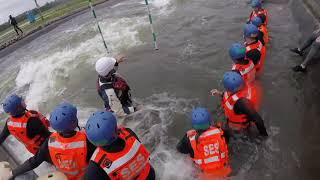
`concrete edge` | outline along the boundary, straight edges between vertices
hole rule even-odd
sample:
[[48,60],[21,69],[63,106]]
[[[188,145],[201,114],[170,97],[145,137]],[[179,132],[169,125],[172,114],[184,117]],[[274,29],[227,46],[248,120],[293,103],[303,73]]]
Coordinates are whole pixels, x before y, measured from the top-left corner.
[[315,0],[303,0],[303,1],[306,6],[306,7],[313,16],[317,22],[319,26],[320,22],[320,2],[316,2]]

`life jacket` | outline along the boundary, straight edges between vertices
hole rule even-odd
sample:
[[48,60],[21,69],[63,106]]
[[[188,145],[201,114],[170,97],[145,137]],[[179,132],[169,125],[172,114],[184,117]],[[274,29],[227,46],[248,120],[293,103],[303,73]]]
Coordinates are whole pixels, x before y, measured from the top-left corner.
[[149,157],[150,155],[145,146],[140,143],[133,135],[124,128],[118,128],[119,132],[118,138],[125,140],[126,145],[124,149],[120,152],[116,152],[112,153],[107,152],[100,147],[97,148],[91,158],[91,160],[95,162],[107,173],[111,180],[134,180],[132,179],[140,180],[144,180],[148,177],[151,167],[149,161]]
[[249,59],[249,63],[244,65],[242,64],[233,64],[232,69],[232,70],[239,71],[245,82],[246,83],[250,83],[254,82],[255,78],[256,69],[255,68],[254,63],[250,60]]
[[29,138],[27,135],[27,124],[30,118],[35,118],[40,120],[47,129],[49,126],[49,122],[45,116],[44,116],[39,112],[31,110],[29,110],[22,116],[17,118],[12,116],[10,116],[7,122],[7,126],[10,133],[12,135],[26,147],[29,152],[35,155],[44,141],[46,140],[46,137],[41,137],[41,135],[37,135],[33,138]]
[[266,46],[269,42],[269,35],[268,30],[265,25],[261,25],[261,26],[257,28],[262,32],[263,32],[264,36],[263,39]]
[[87,140],[85,132],[80,131],[76,133],[73,137],[67,138],[62,137],[56,132],[51,135],[48,144],[49,151],[52,162],[59,171],[64,173],[68,178],[68,180],[79,180],[83,176],[88,165],[87,158]]
[[268,11],[265,9],[262,8],[257,11],[259,12],[257,12],[253,10],[250,15],[249,18],[249,19],[251,22],[254,18],[259,16],[260,15],[264,15],[266,18],[263,24],[267,27],[268,23]]
[[252,50],[257,49],[260,53],[261,54],[259,62],[255,65],[256,69],[256,72],[257,76],[261,75],[263,71],[266,55],[266,47],[262,45],[263,44],[259,41],[255,41],[257,42],[251,44],[247,44],[246,42],[244,43],[246,47],[246,53],[247,53]]
[[101,92],[107,89],[114,89],[115,93],[122,105],[126,106],[131,105],[132,101],[131,99],[130,88],[126,81],[122,78],[116,75],[114,75],[112,79],[112,81],[106,82],[101,81],[101,79],[100,77],[98,78],[96,87],[99,94],[101,97]]
[[248,99],[253,105],[256,111],[257,109],[258,111],[260,104],[260,96],[258,92],[258,88],[252,85],[246,85],[244,88],[236,93],[232,94],[231,92],[224,92],[222,102],[222,106],[224,110],[226,116],[228,120],[228,124],[230,128],[240,131],[244,129],[247,129],[249,125],[249,122],[246,115],[242,114],[236,114],[234,111],[234,107],[236,103],[239,99],[244,98]]
[[229,163],[228,148],[225,140],[223,136],[223,131],[219,128],[214,127],[210,127],[210,128],[201,134],[197,140],[196,138],[197,134],[196,130],[191,130],[187,132],[187,135],[191,144],[194,154],[193,161],[203,172],[213,174],[217,172],[221,172],[221,170],[226,168],[230,171],[223,171],[227,173],[221,176],[227,176],[231,171],[228,165]]

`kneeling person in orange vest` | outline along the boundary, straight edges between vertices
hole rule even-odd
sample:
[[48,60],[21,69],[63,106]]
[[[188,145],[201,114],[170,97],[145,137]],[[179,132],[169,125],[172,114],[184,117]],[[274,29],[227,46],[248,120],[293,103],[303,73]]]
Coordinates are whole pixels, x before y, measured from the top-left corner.
[[246,47],[246,58],[252,60],[255,65],[257,75],[259,75],[261,74],[263,70],[266,53],[266,49],[263,45],[257,38],[259,31],[257,27],[255,25],[251,24],[246,24],[244,30],[244,36],[245,40],[244,44]]
[[212,90],[211,93],[214,96],[222,96],[222,106],[224,110],[226,117],[228,121],[228,126],[232,129],[236,131],[240,131],[247,130],[249,127],[251,122],[255,124],[261,136],[268,136],[263,120],[256,110],[259,105],[258,100],[259,102],[259,97],[257,97],[255,93],[255,89],[251,86],[245,84],[242,77],[238,73],[230,71],[224,74],[223,80],[223,84],[226,91],[225,92],[221,92],[216,89]]
[[251,83],[255,81],[255,77],[256,71],[254,63],[250,60],[245,58],[246,54],[246,49],[243,44],[237,43],[233,43],[229,50],[229,54],[234,63],[232,66],[232,71],[238,72],[243,78],[246,84]]
[[135,179],[140,180],[155,180],[155,172],[153,168],[150,164],[150,159],[149,161],[150,154],[143,144],[140,141],[135,133],[131,129],[119,126],[117,126],[117,118],[110,112],[103,111],[105,112],[95,112],[88,120],[86,126],[86,131],[88,138],[97,148],[92,157],[86,173],[84,177],[85,180],[91,180],[100,179],[109,180],[107,179],[116,180],[125,180],[129,179],[131,180]]
[[229,160],[228,149],[227,145],[226,140],[228,141],[229,135],[224,133],[224,132],[220,127],[216,127],[211,124],[211,116],[207,109],[203,108],[197,108],[192,111],[192,128],[194,129],[188,131],[180,141],[177,146],[177,150],[181,153],[190,155],[194,162],[205,174],[209,174],[213,176],[220,177],[224,177],[228,176],[231,172],[231,168],[229,166]]
[[39,166],[43,162],[45,161],[54,165],[59,171],[64,173],[68,178],[70,180],[78,180],[82,178],[84,174],[91,156],[95,150],[96,147],[89,142],[86,135],[84,131],[76,131],[75,129],[78,127],[77,110],[72,104],[66,103],[62,103],[54,109],[50,116],[50,123],[52,127],[55,131],[43,144],[37,154],[26,161],[20,166],[13,170],[13,178],[24,173],[29,171]]
[[39,112],[32,110],[27,110],[26,105],[23,99],[15,94],[8,96],[5,100],[3,104],[3,108],[5,112],[9,114],[9,117],[0,135],[0,145],[4,142],[9,135],[12,135],[25,146],[28,151],[33,154],[36,154],[40,147],[44,142],[50,135],[50,133],[48,129],[49,125],[49,121]]
[[263,25],[263,21],[262,18],[258,17],[256,17],[250,22],[258,28],[259,32],[257,39],[262,42],[262,43],[264,46],[268,44],[269,40],[269,34],[267,29],[265,25]]

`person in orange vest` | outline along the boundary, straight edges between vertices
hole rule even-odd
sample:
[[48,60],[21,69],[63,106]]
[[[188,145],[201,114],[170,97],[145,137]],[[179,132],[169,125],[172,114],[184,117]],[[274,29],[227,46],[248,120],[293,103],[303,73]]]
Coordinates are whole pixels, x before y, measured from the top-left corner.
[[261,75],[263,70],[265,58],[266,56],[266,49],[263,45],[257,38],[259,31],[257,27],[255,25],[251,24],[246,24],[244,30],[244,37],[245,41],[244,44],[246,47],[246,58],[252,60],[255,65],[256,69],[257,76]]
[[80,129],[78,125],[77,111],[76,107],[69,103],[64,102],[57,106],[53,111],[50,116],[50,123],[52,127],[56,132],[52,133],[50,137],[44,142],[39,151],[36,155],[30,158],[21,165],[12,171],[13,175],[11,179],[23,174],[39,166],[43,162],[45,161],[54,165],[57,169],[59,171],[63,173],[67,176],[69,180],[78,180],[82,178],[86,170],[89,161],[96,147],[88,141],[85,131],[76,131],[76,127]]
[[131,129],[120,126],[117,126],[117,120],[113,113],[105,111],[99,111],[90,116],[86,125],[86,131],[88,138],[97,148],[92,157],[84,177],[85,180],[93,180],[97,179],[112,180],[124,180],[128,179],[147,180],[155,180],[155,172],[153,168],[150,164],[150,159],[149,161],[150,154],[143,144],[142,144],[137,136]]
[[13,94],[6,98],[3,104],[3,108],[6,113],[10,115],[0,135],[0,144],[2,144],[9,135],[13,136],[24,145],[29,152],[33,154],[36,154],[40,147],[44,142],[50,135],[50,133],[48,129],[49,125],[49,121],[39,112],[32,110],[27,110],[26,105],[23,99],[19,95]]
[[225,73],[223,77],[223,84],[226,91],[222,92],[214,88],[211,92],[212,96],[219,96],[223,98],[221,104],[224,110],[227,120],[229,128],[230,128],[236,132],[241,132],[245,131],[253,124],[256,126],[261,136],[266,137],[268,136],[262,117],[258,114],[257,109],[259,105],[259,99],[258,95],[253,86],[245,84],[242,76],[235,72],[231,71]]
[[232,171],[229,165],[229,156],[227,142],[229,138],[229,135],[224,133],[224,131],[219,127],[213,126],[211,123],[212,119],[210,114],[207,109],[203,108],[195,108],[192,112],[192,129],[187,132],[177,145],[177,151],[184,154],[189,154],[192,159],[197,167],[204,173],[204,177],[210,178],[227,177]]
[[255,77],[256,71],[254,63],[250,60],[245,57],[246,55],[246,50],[245,46],[239,43],[236,43],[232,44],[229,50],[229,54],[234,63],[232,66],[232,71],[238,72],[243,78],[246,84],[247,83],[251,83],[255,81]]
[[266,44],[268,44],[269,40],[269,34],[267,28],[263,25],[263,21],[260,17],[256,17],[250,22],[258,28],[259,32],[257,39],[262,42],[262,43],[265,47]]
[[268,13],[266,9],[262,8],[262,4],[261,0],[252,0],[251,2],[251,6],[253,9],[254,10],[250,13],[249,18],[247,22],[248,23],[250,23],[253,19],[255,17],[259,17],[265,20],[263,23],[267,28],[268,22]]

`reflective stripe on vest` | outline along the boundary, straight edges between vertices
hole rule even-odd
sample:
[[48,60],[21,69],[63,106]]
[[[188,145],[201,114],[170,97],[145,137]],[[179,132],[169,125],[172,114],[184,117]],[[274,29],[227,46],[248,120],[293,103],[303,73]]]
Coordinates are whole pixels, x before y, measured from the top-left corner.
[[[258,44],[256,48],[256,43],[246,46],[246,50],[247,52],[254,49],[257,49],[261,52],[263,46],[261,42],[259,41],[257,42]],[[254,46],[252,49],[251,46]]]
[[[246,97],[250,100],[252,97],[252,91],[250,87],[247,89],[247,91],[248,93]],[[226,105],[229,110],[233,110],[234,109],[234,105],[231,105],[229,101],[226,101],[225,103]],[[231,96],[232,100],[235,102],[240,99],[239,98],[237,95],[237,94],[235,94]],[[229,98],[228,93],[224,93],[224,98],[227,100]]]
[[26,128],[27,124],[28,123],[24,123],[16,122],[9,121],[8,120],[7,125],[15,128]]
[[[126,163],[130,161],[137,153],[138,152],[140,147],[141,147],[141,143],[137,140],[136,139],[130,151],[120,158],[112,162],[111,166],[109,168],[105,167],[104,170],[108,175],[110,173],[122,166]],[[93,160],[95,159],[97,154],[98,154],[100,150],[101,149],[97,148],[96,151],[91,158],[91,160],[95,161]]]
[[[200,139],[201,138],[213,135],[221,133],[222,132],[218,129],[212,129],[214,130],[210,130],[200,135]],[[195,136],[193,136],[189,139],[191,140],[195,140]]]
[[[241,75],[244,75],[248,73],[253,70],[255,66],[253,65],[255,64],[251,63],[249,64],[251,65],[243,70],[241,70],[239,71]],[[236,65],[234,64],[232,68],[232,70],[236,70]]]
[[48,146],[49,144],[49,148],[50,147],[61,149],[72,149],[81,148],[85,147],[85,143],[87,142],[82,141],[67,143],[63,143],[55,141],[56,142],[49,142]]

